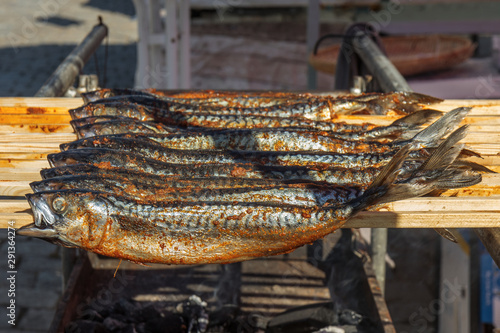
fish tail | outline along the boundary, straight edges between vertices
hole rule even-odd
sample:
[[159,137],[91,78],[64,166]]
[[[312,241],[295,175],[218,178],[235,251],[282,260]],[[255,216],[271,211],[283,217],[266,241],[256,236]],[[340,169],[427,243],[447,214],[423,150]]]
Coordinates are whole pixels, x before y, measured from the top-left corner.
[[410,151],[410,145],[403,146],[390,161],[380,172],[370,185],[365,191],[363,195],[351,202],[351,206],[355,211],[359,211],[368,207],[376,204],[387,196],[387,192],[394,186],[393,184],[399,174],[398,171],[401,167],[408,156]]
[[422,196],[435,190],[451,189],[471,186],[480,182],[482,178],[481,175],[462,164],[454,165],[455,160],[460,154],[464,144],[456,144],[467,134],[467,126],[462,126],[451,134],[439,145],[422,165],[410,175],[404,179],[400,180],[389,188],[383,198],[377,202],[382,203]]
[[412,148],[415,149],[423,148],[436,145],[440,140],[458,126],[459,124],[468,113],[472,109],[469,107],[461,107],[450,111],[441,117],[433,123],[413,137],[410,142],[412,144]]
[[461,164],[454,166],[455,160],[459,155],[463,145],[457,143],[467,134],[467,126],[462,126],[451,134],[440,144],[419,168],[404,178],[396,180],[397,176],[402,176],[398,170],[409,154],[410,149],[412,149],[411,145],[404,146],[381,171],[376,178],[366,190],[364,194],[352,203],[353,209],[363,209],[373,205],[396,201],[421,196],[436,190],[451,189],[471,186],[481,181],[481,175],[465,165]]

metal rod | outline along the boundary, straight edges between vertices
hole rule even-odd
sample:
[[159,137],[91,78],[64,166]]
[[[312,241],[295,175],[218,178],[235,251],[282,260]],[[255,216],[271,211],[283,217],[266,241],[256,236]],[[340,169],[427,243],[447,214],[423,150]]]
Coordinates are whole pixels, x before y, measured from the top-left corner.
[[179,89],[178,58],[179,51],[178,30],[178,5],[176,0],[165,0],[165,7],[167,12],[166,21],[165,45],[166,49],[165,56],[166,57],[165,61],[167,69],[166,85],[166,89]]
[[500,267],[500,246],[497,244],[500,244],[500,228],[477,228],[473,229],[495,262],[498,267]]
[[[309,55],[314,49],[315,44],[319,37],[320,25],[320,5],[319,0],[308,0],[307,21],[307,55]],[[317,88],[317,74],[315,69],[308,63],[307,76],[307,84],[309,90],[313,90]]]
[[386,265],[385,260],[387,249],[388,229],[384,228],[375,228],[371,230],[371,241],[372,259],[374,272],[380,287],[383,296],[385,292],[385,281]]
[[35,97],[62,97],[67,90],[81,71],[86,63],[99,46],[104,38],[107,36],[108,30],[106,25],[100,23],[94,27],[90,33],[85,38],[66,58],[59,66],[35,95]]
[[375,43],[364,33],[360,32],[353,41],[353,45],[356,53],[357,53],[374,76],[378,81],[384,92],[401,91],[412,91],[404,78],[387,57],[383,54]]
[[179,63],[180,67],[179,88],[182,89],[189,89],[191,85],[191,70],[190,47],[190,16],[191,12],[190,7],[190,1],[181,1],[179,10],[180,18],[179,17],[180,25],[180,56]]

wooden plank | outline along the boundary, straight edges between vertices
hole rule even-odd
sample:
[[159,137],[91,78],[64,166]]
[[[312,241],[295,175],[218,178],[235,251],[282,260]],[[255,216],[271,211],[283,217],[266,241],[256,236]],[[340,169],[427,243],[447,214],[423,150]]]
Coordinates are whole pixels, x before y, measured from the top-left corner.
[[[345,227],[394,228],[469,228],[500,227],[500,196],[485,198],[480,197],[446,198],[418,198],[400,201],[385,205],[383,208],[391,211],[372,211],[362,212],[348,222]],[[32,216],[26,212],[18,213],[30,209],[28,202],[24,200],[0,200],[0,228],[6,228],[6,222],[13,219],[17,221],[19,226],[32,222]]]
[[0,136],[6,135],[19,134],[39,134],[44,133],[42,134],[69,133],[73,133],[73,128],[68,124],[52,125],[38,126],[34,124],[33,125],[17,124],[0,124]]
[[54,144],[59,144],[76,140],[77,138],[75,134],[71,132],[60,132],[51,134],[41,133],[31,133],[29,134],[25,133],[7,134],[9,135],[0,136],[0,145],[11,144],[21,144],[25,145],[30,144],[39,144],[37,145],[53,143]]
[[[7,108],[18,109],[20,110],[30,108],[40,108],[52,110],[67,110],[71,108],[75,108],[84,104],[81,98],[50,98],[28,97],[0,97],[0,108]],[[32,114],[37,112],[33,111]]]
[[8,181],[0,181],[0,196],[23,196],[28,193],[33,193],[29,185],[30,182],[41,179],[41,175],[38,175],[38,179],[35,179],[27,181],[20,180]]
[[48,168],[50,167],[49,163],[46,159],[46,157],[41,157],[40,159],[34,160],[30,160],[22,159],[18,160],[12,159],[1,159],[0,162],[0,168],[0,175],[6,173],[17,173],[19,169],[25,169],[33,171],[40,170],[43,168]]
[[[471,212],[467,211],[435,212],[414,212],[408,211],[403,213],[395,212],[361,212],[345,224],[342,228],[479,228],[500,227],[500,211],[477,211]],[[33,217],[28,212],[18,213],[0,213],[0,229],[4,229],[8,227],[8,221],[15,221],[15,227],[18,228],[33,222]],[[19,203],[15,211],[20,211],[29,209],[29,205],[26,201],[25,204]]]
[[67,125],[71,120],[70,114],[60,114],[48,115],[44,114],[30,115],[10,115],[0,114],[0,123],[5,124],[14,124],[27,126],[31,126],[35,129],[41,128],[40,130],[50,133],[54,132],[58,129],[60,125]]

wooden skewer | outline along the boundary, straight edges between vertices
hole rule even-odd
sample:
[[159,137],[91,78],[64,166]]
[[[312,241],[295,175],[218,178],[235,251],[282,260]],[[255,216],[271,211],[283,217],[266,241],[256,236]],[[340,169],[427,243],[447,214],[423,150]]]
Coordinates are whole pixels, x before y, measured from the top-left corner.
[[[346,223],[342,228],[477,228],[500,227],[499,214],[493,211],[476,211],[472,212],[468,211],[438,212],[405,212],[401,213],[391,212],[361,212]],[[9,227],[8,222],[14,221],[16,229],[28,224],[33,223],[33,217],[28,213],[0,213],[0,229]],[[29,209],[27,201],[23,209]]]

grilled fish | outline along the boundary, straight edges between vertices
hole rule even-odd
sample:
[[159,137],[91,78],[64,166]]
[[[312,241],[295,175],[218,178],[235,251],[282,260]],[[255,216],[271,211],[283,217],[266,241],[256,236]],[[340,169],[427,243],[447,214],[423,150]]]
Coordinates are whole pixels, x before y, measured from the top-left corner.
[[[338,96],[336,97],[305,94],[262,92],[258,93],[254,92],[205,92],[168,95],[162,94],[157,91],[143,91],[124,89],[120,90],[103,90],[85,94],[84,99],[86,104],[95,101],[99,102],[112,101],[127,101],[150,106],[159,104],[147,100],[159,99],[169,102],[193,106],[214,107],[247,108],[271,107],[285,105],[290,109],[303,109],[307,114],[312,105],[315,110],[311,115],[315,119],[331,119],[332,114],[345,114],[357,112],[364,110],[372,114],[384,114],[389,110],[393,110],[400,114],[407,114],[420,109],[418,104],[435,104],[443,101],[436,98],[412,92],[399,92],[384,94],[374,93],[370,94]],[[322,114],[327,118],[317,118],[318,114]],[[137,101],[146,98],[141,102]],[[179,110],[185,107],[180,106]],[[315,115],[314,113],[320,111]]]
[[431,156],[432,161],[406,179],[394,184],[396,173],[408,155],[409,147],[405,146],[394,157],[365,191],[344,203],[332,200],[322,206],[310,207],[259,202],[250,203],[217,201],[200,203],[194,202],[161,203],[130,199],[107,193],[85,190],[61,190],[42,192],[27,195],[35,217],[35,222],[18,230],[18,234],[37,237],[68,247],[78,247],[104,255],[126,259],[136,262],[149,262],[175,264],[225,263],[290,252],[296,248],[320,238],[336,230],[357,213],[376,204],[422,195],[435,189],[440,184],[461,183],[463,170],[448,170],[445,164],[456,156],[457,150],[448,149],[443,156]]
[[[430,110],[424,110],[409,115],[395,121],[391,124],[387,126],[370,126],[370,129],[362,129],[365,125],[359,126],[360,131],[352,131],[352,127],[346,127],[347,132],[342,129],[336,132],[329,132],[320,130],[290,127],[288,128],[261,128],[249,130],[243,128],[239,133],[234,130],[217,129],[218,134],[223,133],[233,134],[244,133],[247,137],[255,133],[258,135],[285,134],[292,131],[296,133],[292,135],[304,134],[305,135],[324,136],[347,140],[357,140],[380,139],[391,137],[397,137],[400,139],[409,139],[419,132],[419,126],[424,124],[441,114],[441,112]],[[204,132],[210,134],[214,129],[197,128],[188,129],[165,125],[154,122],[148,122],[138,121],[130,118],[117,116],[95,116],[72,120],[71,123],[79,138],[89,137],[99,135],[119,134],[126,133],[158,134],[182,133],[185,135]]]
[[336,186],[324,183],[279,181],[267,181],[267,184],[261,180],[251,179],[240,179],[240,182],[228,181],[228,178],[195,179],[184,180],[171,187],[166,185],[175,181],[173,180],[162,183],[154,182],[145,175],[138,179],[132,179],[128,177],[121,177],[116,174],[104,177],[93,174],[89,175],[67,176],[48,179],[30,184],[35,193],[44,191],[68,189],[83,189],[112,194],[132,199],[145,200],[149,202],[177,202],[181,201],[196,202],[211,202],[215,201],[234,202],[268,202],[302,206],[322,206],[331,200],[342,203],[354,198],[364,191],[364,186]]
[[[354,185],[369,184],[376,176],[380,172],[380,168],[330,168],[323,170],[314,170],[304,167],[275,167],[261,166],[257,167],[247,164],[223,165],[208,164],[201,166],[179,165],[159,162],[152,160],[145,160],[143,165],[138,161],[125,165],[119,165],[118,161],[106,163],[84,164],[72,164],[41,170],[42,179],[49,179],[55,177],[71,175],[81,175],[90,173],[107,177],[117,173],[124,176],[135,177],[154,176],[158,177],[158,181],[164,182],[166,186],[183,187],[192,185],[192,181],[204,179],[204,186],[231,187],[248,186],[246,179],[263,181],[264,183],[281,182],[301,180],[306,181],[325,182],[338,185]],[[409,170],[414,170],[418,167],[412,161],[408,161],[409,166],[403,166]],[[219,177],[215,184],[210,185],[212,177]]]

